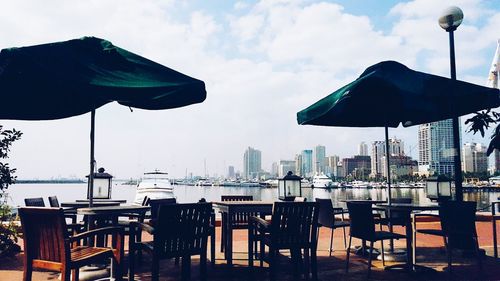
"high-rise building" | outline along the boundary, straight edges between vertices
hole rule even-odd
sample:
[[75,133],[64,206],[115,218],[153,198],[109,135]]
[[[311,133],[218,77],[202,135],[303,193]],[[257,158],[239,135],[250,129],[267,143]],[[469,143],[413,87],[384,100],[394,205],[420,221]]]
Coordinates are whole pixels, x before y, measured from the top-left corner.
[[[371,167],[371,171],[370,176],[374,177],[385,176],[387,168],[382,162],[382,158],[386,156],[385,149],[386,151],[385,141],[373,141],[372,144]],[[395,138],[389,138],[389,156],[394,157],[405,156],[404,149],[404,144],[402,140]]]
[[492,159],[493,165],[492,174],[494,174],[500,172],[500,151],[498,149],[494,149]]
[[335,177],[340,177],[342,176],[339,170],[339,160],[340,160],[339,156],[335,155],[333,156],[331,156],[327,157],[327,163],[325,169],[325,174]]
[[312,176],[313,172],[313,151],[311,150],[303,150],[301,154],[302,161],[301,172],[301,176],[305,177],[309,177]]
[[296,169],[295,164],[295,160],[280,160],[279,165],[278,173],[278,177],[281,178],[287,175],[288,171],[290,171],[294,172]]
[[229,166],[228,169],[228,178],[233,179],[234,179],[236,175],[235,176],[235,171],[234,166]]
[[277,162],[273,162],[272,164],[271,171],[271,176],[273,177],[277,177],[279,173],[279,166]]
[[453,138],[452,119],[445,120],[419,125],[418,139],[419,151],[419,172],[422,174],[426,174],[433,175],[434,173],[441,174],[446,174],[450,176],[454,175],[454,153]]
[[326,150],[325,146],[321,145],[317,145],[314,150],[314,162],[313,164],[315,173],[324,173],[325,171],[325,162]]
[[261,173],[261,151],[258,150],[250,147],[248,147],[244,154],[243,172],[246,179],[257,179],[259,176],[260,171]]
[[296,167],[295,174],[298,175],[303,176],[302,171],[302,155],[300,154],[296,154],[295,157],[295,169]]
[[342,165],[344,169],[344,173],[346,175],[344,176],[353,175],[353,171],[356,170],[358,174],[362,175],[362,177],[368,177],[370,173],[371,169],[371,161],[370,156],[364,156],[356,155],[352,158],[346,158],[342,159]]
[[358,155],[365,156],[369,156],[368,151],[368,147],[366,143],[365,142],[361,142],[358,147]]
[[464,143],[462,150],[462,170],[465,172],[471,172],[476,173],[487,172],[488,166],[488,159],[486,155],[486,147],[480,144],[474,143]]

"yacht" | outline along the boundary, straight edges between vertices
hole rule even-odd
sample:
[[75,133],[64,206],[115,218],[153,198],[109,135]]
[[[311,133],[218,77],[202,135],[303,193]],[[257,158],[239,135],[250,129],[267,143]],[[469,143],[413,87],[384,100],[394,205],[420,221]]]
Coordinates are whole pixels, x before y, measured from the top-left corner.
[[324,188],[330,188],[338,186],[334,183],[332,179],[323,174],[318,174],[313,177],[311,188],[312,187],[317,188],[315,187]]
[[352,181],[351,184],[353,188],[366,188],[368,187],[368,183],[363,181],[355,180],[356,181]]
[[155,199],[174,198],[173,187],[168,177],[168,173],[162,172],[156,170],[153,172],[144,173],[144,176],[139,183],[136,190],[136,196],[133,204],[141,204],[145,196],[147,196],[151,199]]

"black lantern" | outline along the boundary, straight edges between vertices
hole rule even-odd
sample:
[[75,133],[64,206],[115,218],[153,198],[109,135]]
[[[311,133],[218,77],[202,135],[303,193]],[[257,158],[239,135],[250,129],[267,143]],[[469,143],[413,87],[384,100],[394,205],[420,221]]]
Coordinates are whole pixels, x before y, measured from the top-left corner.
[[427,197],[432,200],[442,201],[451,199],[451,180],[445,176],[441,175],[436,177],[429,177],[426,182],[426,186],[425,189]]
[[280,200],[287,201],[294,201],[295,197],[300,197],[302,196],[301,189],[301,183],[302,177],[295,175],[290,171],[289,171],[286,176],[285,175],[282,179],[278,179],[278,196]]
[[[111,199],[112,180],[113,176],[108,173],[106,173],[104,168],[100,167],[102,168],[99,168],[97,173],[94,173],[93,180],[93,198],[96,199]],[[88,190],[87,195],[87,199],[90,199],[89,195],[90,195]],[[89,178],[89,176],[85,177]]]

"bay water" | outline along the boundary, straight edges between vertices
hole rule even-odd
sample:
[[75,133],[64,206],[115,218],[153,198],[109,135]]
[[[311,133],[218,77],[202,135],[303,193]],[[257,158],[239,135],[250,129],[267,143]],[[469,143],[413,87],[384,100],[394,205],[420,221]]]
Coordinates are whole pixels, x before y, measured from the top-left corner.
[[[43,197],[48,207],[48,196],[57,196],[60,202],[70,202],[79,199],[85,199],[87,194],[87,183],[79,183],[77,184],[19,184],[11,185],[7,191],[8,195],[8,199],[7,203],[13,207],[24,206],[24,198],[39,197]],[[178,202],[183,203],[196,202],[203,197],[208,201],[220,201],[221,195],[252,195],[255,200],[272,201],[276,201],[278,197],[276,188],[246,187],[204,186],[196,186],[174,185],[174,193]],[[303,195],[308,201],[312,201],[316,198],[331,198],[336,205],[344,207],[346,206],[340,201],[348,199],[365,199],[370,198],[374,200],[386,200],[386,189],[380,189],[376,188],[370,189],[363,188],[333,189],[329,190],[317,188],[302,188]],[[489,207],[493,201],[498,201],[500,192],[496,191],[477,190],[473,191],[464,192],[464,200],[478,202],[478,210],[490,211]],[[392,198],[404,197],[405,198],[412,198],[414,203],[427,203],[431,202],[426,196],[423,188],[414,189],[406,188],[392,188]],[[135,197],[136,185],[125,185],[117,181],[113,182],[112,195],[112,199],[125,199],[128,203],[132,203]]]

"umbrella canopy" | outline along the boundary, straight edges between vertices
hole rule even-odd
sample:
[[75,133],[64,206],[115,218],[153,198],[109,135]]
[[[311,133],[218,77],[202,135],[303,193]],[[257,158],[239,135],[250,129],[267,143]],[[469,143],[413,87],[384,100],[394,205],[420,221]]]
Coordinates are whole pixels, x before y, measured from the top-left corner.
[[367,68],[359,78],[322,99],[305,109],[297,113],[297,119],[299,124],[354,127],[397,127],[401,123],[406,127],[414,125],[433,122],[467,114],[488,108],[494,108],[500,105],[499,90],[429,74],[412,70],[400,63],[393,61],[385,61]]
[[91,112],[89,200],[92,207],[94,164],[94,135],[95,109],[107,103],[115,101],[126,106],[154,110],[175,108],[202,102],[206,99],[205,83],[118,47],[105,40],[92,37],[85,37],[80,39],[34,46],[4,49],[0,53],[0,99],[3,105],[0,111],[0,119],[31,120],[51,120],[69,117]]
[[0,99],[3,105],[0,111],[0,119],[33,120],[51,120],[84,114],[114,100],[123,105],[137,108],[154,110],[180,107],[205,101],[206,95],[205,87],[203,82],[118,47],[108,41],[93,37],[85,37],[68,41],[26,47],[3,49],[0,53]]
[[[303,125],[307,124],[329,126],[360,127],[385,127],[386,151],[389,151],[388,138],[388,127],[397,127],[401,123],[406,127],[414,125],[433,122],[463,115],[484,109],[498,107],[500,103],[500,93],[498,89],[494,89],[412,70],[396,61],[385,61],[367,68],[359,78],[322,99],[305,109],[297,113],[297,119],[299,124]],[[388,176],[388,200],[391,204],[391,191],[390,176]],[[389,161],[386,161],[387,174],[389,175]]]

